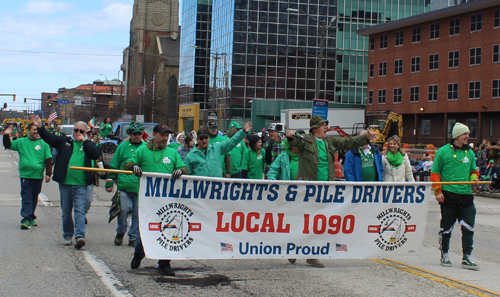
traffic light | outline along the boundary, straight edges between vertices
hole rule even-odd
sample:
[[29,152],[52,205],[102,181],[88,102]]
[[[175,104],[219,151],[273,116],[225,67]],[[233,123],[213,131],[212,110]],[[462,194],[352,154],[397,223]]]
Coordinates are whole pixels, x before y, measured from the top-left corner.
[[16,99],[16,94],[14,94],[13,96],[13,100],[15,103]]
[[27,102],[27,98],[24,98],[24,104],[28,103]]
[[3,107],[4,109],[7,108],[7,103],[4,103]]
[[48,106],[52,106],[52,99],[49,99],[48,102]]
[[114,106],[114,101],[109,101],[109,108],[113,108]]

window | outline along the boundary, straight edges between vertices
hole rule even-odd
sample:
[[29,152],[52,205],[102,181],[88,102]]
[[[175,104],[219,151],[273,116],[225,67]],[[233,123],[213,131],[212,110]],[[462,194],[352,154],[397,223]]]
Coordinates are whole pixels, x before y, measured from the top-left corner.
[[410,102],[419,102],[420,88],[418,87],[411,87],[410,90]]
[[469,137],[474,139],[477,138],[478,126],[478,120],[476,119],[467,119],[467,126],[468,126],[470,130]]
[[416,27],[412,29],[412,43],[416,43],[421,41],[421,27]]
[[447,129],[448,133],[447,132],[448,138],[448,139],[452,139],[452,130],[456,122],[456,120],[452,119],[448,119],[447,125]]
[[379,65],[379,76],[386,76],[387,74],[387,62],[380,62]]
[[395,69],[394,71],[395,75],[403,74],[403,59],[397,59],[399,60],[395,60]]
[[440,37],[440,23],[435,23],[430,25],[430,40],[437,39]]
[[411,71],[412,73],[419,72],[420,70],[420,57],[412,57],[411,62]]
[[470,65],[480,65],[481,63],[481,51],[482,53],[481,47],[477,47],[479,48],[471,48],[470,51]]
[[404,31],[397,31],[396,34],[395,42],[395,46],[402,46],[404,43]]
[[458,68],[459,66],[459,51],[450,51],[449,54],[449,68]]
[[450,83],[452,84],[448,84],[448,100],[458,100],[458,90],[459,84],[457,83]]
[[460,19],[458,18],[459,19],[454,19],[450,20],[450,30],[449,35],[452,36],[459,35],[460,33]]
[[436,102],[438,99],[438,85],[429,85],[428,96],[428,101],[431,102]]
[[422,120],[421,123],[421,134],[430,134],[430,127],[431,121],[429,120]]
[[493,45],[493,62],[496,63],[500,62],[500,45]]
[[429,57],[429,71],[438,70],[439,66],[439,54],[431,54]]
[[471,32],[481,31],[482,29],[482,14],[477,14],[475,15],[471,15]]
[[481,83],[480,81],[476,81],[474,82],[469,82],[469,99],[480,99],[481,95]]
[[372,64],[374,63],[370,64],[369,69],[369,77],[372,78],[374,77],[374,64]]
[[388,46],[388,35],[386,34],[380,36],[380,49],[386,49]]
[[394,88],[394,94],[393,92],[394,98],[393,96],[394,103],[401,103],[402,101],[402,88]]
[[368,100],[368,104],[372,105],[373,103],[373,94],[374,96],[373,90],[370,90],[369,93]]
[[371,51],[375,50],[375,37],[371,37],[370,40],[370,49]]
[[378,103],[381,104],[385,104],[386,102],[386,91],[385,89],[381,89],[379,90],[378,99]]
[[500,98],[500,80],[493,80],[492,87],[492,97],[495,98]]
[[495,10],[494,13],[494,28],[500,27],[500,10]]

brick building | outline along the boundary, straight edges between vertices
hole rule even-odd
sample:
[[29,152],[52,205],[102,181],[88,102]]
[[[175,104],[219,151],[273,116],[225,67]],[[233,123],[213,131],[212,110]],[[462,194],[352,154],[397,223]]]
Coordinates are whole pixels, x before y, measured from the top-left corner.
[[471,143],[478,143],[485,138],[495,142],[500,136],[500,67],[500,0],[484,0],[470,2],[359,30],[358,34],[369,37],[369,55],[367,109],[368,122],[384,118],[387,112],[392,111],[403,115],[404,133],[403,141],[407,143],[432,143],[438,146],[444,145],[451,137],[451,130],[455,122],[462,122],[471,128]]
[[[168,123],[175,130],[177,126],[177,91],[179,72],[179,0],[168,1],[164,0],[134,0],[133,14],[130,30],[130,44],[124,53],[124,61],[122,66],[126,88],[126,112],[133,115],[140,114],[145,115],[145,121],[164,122]],[[143,84],[146,90],[141,92]]]

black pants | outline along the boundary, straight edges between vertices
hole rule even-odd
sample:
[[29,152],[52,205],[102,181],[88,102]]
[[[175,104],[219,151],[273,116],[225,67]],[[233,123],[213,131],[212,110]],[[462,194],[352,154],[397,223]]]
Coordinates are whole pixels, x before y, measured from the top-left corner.
[[455,222],[457,222],[461,225],[462,237],[462,248],[463,254],[470,255],[473,250],[473,241],[476,209],[474,203],[463,206],[456,207],[454,206],[441,205],[441,217],[439,237],[440,243],[440,248],[442,252],[448,252],[452,232]]

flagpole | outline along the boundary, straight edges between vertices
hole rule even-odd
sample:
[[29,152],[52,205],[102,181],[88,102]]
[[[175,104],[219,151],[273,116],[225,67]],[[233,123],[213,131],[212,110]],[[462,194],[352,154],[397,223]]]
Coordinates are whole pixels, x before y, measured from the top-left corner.
[[154,74],[153,81],[153,89],[152,94],[153,92],[152,105],[152,115],[151,122],[155,123],[154,122],[154,108],[155,104],[154,106],[155,98],[155,76]]

